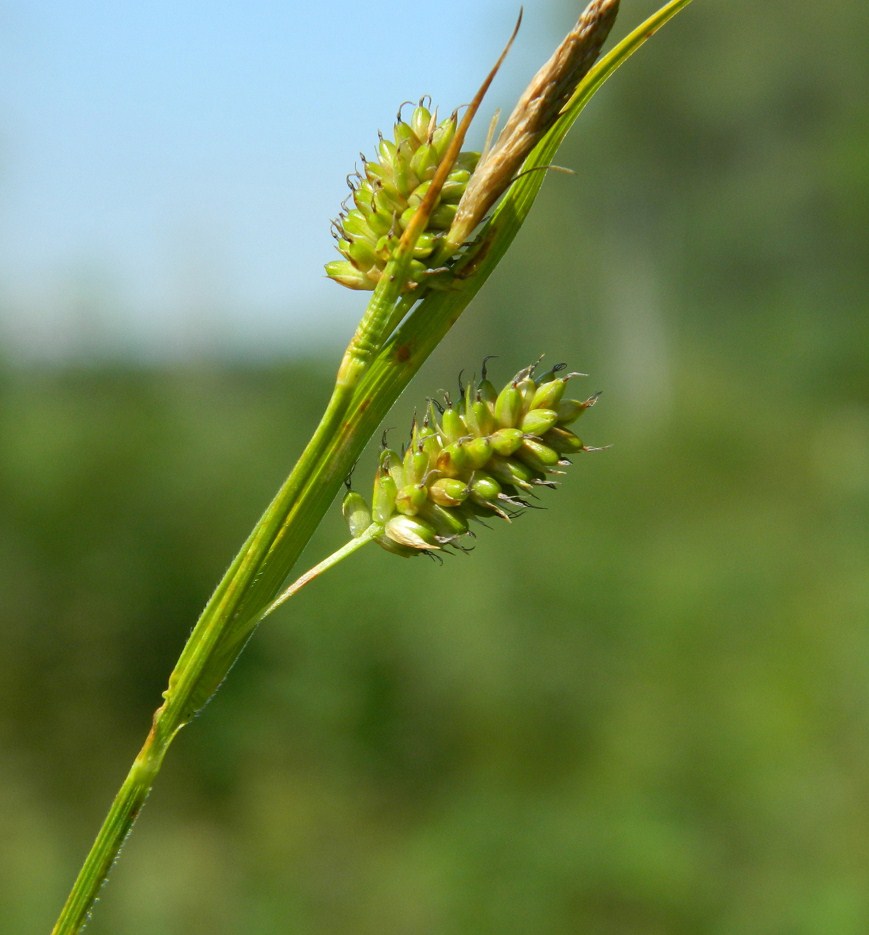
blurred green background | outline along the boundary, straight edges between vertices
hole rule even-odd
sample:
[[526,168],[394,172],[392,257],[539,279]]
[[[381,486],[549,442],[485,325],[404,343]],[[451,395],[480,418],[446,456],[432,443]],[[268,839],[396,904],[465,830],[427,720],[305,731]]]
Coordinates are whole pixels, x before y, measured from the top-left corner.
[[[490,353],[498,381],[541,353],[592,374],[582,389],[605,392],[582,426],[586,440],[612,449],[580,458],[541,511],[483,533],[471,558],[402,561],[372,547],[310,587],[258,633],[222,691],[176,745],[87,931],[96,935],[274,935],[278,933],[667,933],[847,935],[869,932],[869,121],[868,6],[776,1],[697,2],[613,79],[584,115],[558,159],[578,176],[553,175],[505,263],[399,404],[388,424],[404,426],[415,404]],[[73,365],[0,364],[0,867],[0,932],[46,932],[146,729],[170,669],[206,597],[301,448],[327,397],[336,355],[257,363],[208,358],[148,367],[98,359]],[[312,563],[345,539],[337,505],[310,545]],[[575,10],[562,3],[550,13],[553,44]],[[625,2],[621,33],[655,5]],[[374,468],[371,454],[358,467],[360,487]]]

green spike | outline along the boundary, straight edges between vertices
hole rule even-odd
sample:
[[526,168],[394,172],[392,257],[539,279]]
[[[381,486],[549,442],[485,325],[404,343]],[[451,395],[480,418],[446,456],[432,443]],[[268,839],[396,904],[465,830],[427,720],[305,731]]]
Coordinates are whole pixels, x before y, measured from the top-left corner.
[[[371,511],[358,495],[345,497],[345,512],[352,529],[377,541],[386,549],[402,556],[439,548],[468,533],[469,520],[496,515],[509,521],[527,505],[521,498],[521,492],[533,493],[541,486],[556,486],[548,476],[570,463],[562,457],[587,449],[576,435],[559,423],[559,410],[543,406],[524,411],[535,399],[563,407],[567,401],[557,399],[567,378],[553,377],[537,387],[532,377],[534,365],[522,369],[498,392],[489,382],[484,361],[481,381],[460,382],[460,395],[455,405],[445,393],[445,409],[429,397],[424,419],[413,418],[408,447],[400,453],[384,446],[379,455]],[[587,408],[597,397],[581,405]]]
[[[377,160],[365,160],[359,177],[351,185],[354,208],[335,222],[338,248],[350,265],[332,263],[326,264],[326,275],[353,289],[375,289],[390,259],[396,256],[403,234],[416,214],[457,130],[457,119],[454,114],[437,125],[429,109],[421,104],[414,109],[409,122],[400,119],[395,123],[392,141],[380,135],[377,147]],[[404,290],[411,290],[425,280],[431,281],[430,267],[441,268],[440,248],[446,231],[453,222],[457,205],[467,187],[471,173],[479,158],[477,153],[459,153],[422,231],[413,239],[413,259],[403,271]]]

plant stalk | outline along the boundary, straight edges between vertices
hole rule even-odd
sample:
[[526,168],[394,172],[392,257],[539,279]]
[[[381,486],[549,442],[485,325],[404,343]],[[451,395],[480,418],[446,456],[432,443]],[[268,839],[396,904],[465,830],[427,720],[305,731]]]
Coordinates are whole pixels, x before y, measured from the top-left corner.
[[361,451],[405,386],[464,310],[505,253],[534,202],[546,173],[532,170],[548,166],[565,135],[596,89],[659,27],[691,1],[671,0],[588,71],[555,123],[529,155],[520,173],[454,272],[454,280],[447,290],[403,294],[413,242],[404,243],[377,287],[339,368],[336,384],[321,421],[291,473],[270,504],[214,592],[181,653],[147,737],[115,799],[63,907],[51,935],[76,935],[86,922],[99,891],[149,793],[171,741],[214,694],[260,621],[312,578],[364,544],[377,534],[370,529],[306,574],[276,599],[279,590]]

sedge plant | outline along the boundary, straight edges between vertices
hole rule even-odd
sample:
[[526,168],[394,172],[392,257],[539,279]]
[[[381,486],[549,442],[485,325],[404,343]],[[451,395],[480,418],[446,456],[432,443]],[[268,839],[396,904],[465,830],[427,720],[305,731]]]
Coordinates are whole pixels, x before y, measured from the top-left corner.
[[287,587],[285,583],[299,556],[386,413],[501,260],[527,216],[562,140],[591,97],[622,63],[691,0],[670,0],[601,58],[600,53],[618,12],[619,0],[593,0],[522,95],[497,138],[479,154],[463,151],[464,138],[507,49],[464,111],[441,119],[425,100],[396,122],[393,140],[380,137],[376,158],[365,162],[333,227],[341,259],[326,265],[327,275],[346,287],[372,293],[340,363],[331,399],[302,455],[237,554],[204,609],[180,655],[144,743],[113,802],[54,926],[53,935],[73,935],[84,927],[107,875],[147,798],[172,740],[204,707],[225,678],[259,623],[310,581],[370,541],[402,557],[461,548],[474,520],[495,517],[510,520],[578,454],[589,449],[569,427],[597,398],[572,399],[566,389],[573,376],[558,365],[537,375],[538,364],[524,367],[500,391],[489,381],[484,362],[480,376],[460,386],[456,398],[433,399],[413,421],[409,440],[401,451],[382,447],[370,500],[349,489],[342,504],[351,540]]

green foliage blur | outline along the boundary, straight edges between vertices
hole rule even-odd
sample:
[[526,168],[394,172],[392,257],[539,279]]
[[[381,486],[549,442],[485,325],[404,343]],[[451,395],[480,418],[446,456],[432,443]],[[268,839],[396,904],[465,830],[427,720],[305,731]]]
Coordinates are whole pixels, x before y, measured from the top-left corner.
[[[389,418],[399,439],[415,405],[489,354],[498,380],[543,353],[593,374],[581,387],[604,395],[580,426],[586,442],[613,447],[577,458],[560,488],[514,524],[481,529],[474,554],[437,563],[395,558],[372,546],[308,588],[258,631],[241,662],[200,719],[180,736],[87,931],[93,935],[275,935],[286,932],[423,935],[570,933],[861,935],[869,930],[869,166],[869,65],[859,37],[869,34],[869,6],[776,1],[696,2],[617,75],[586,113],[558,159],[578,176],[553,175],[507,260]],[[257,366],[203,361],[156,369],[104,363],[73,367],[0,366],[0,932],[47,932],[92,838],[147,729],[169,671],[202,605],[318,420],[337,361],[333,358]],[[307,553],[312,564],[346,539],[336,504]],[[656,4],[624,2],[622,32]],[[374,456],[359,463],[355,484],[367,492]],[[573,13],[563,6],[553,20],[553,40]]]

